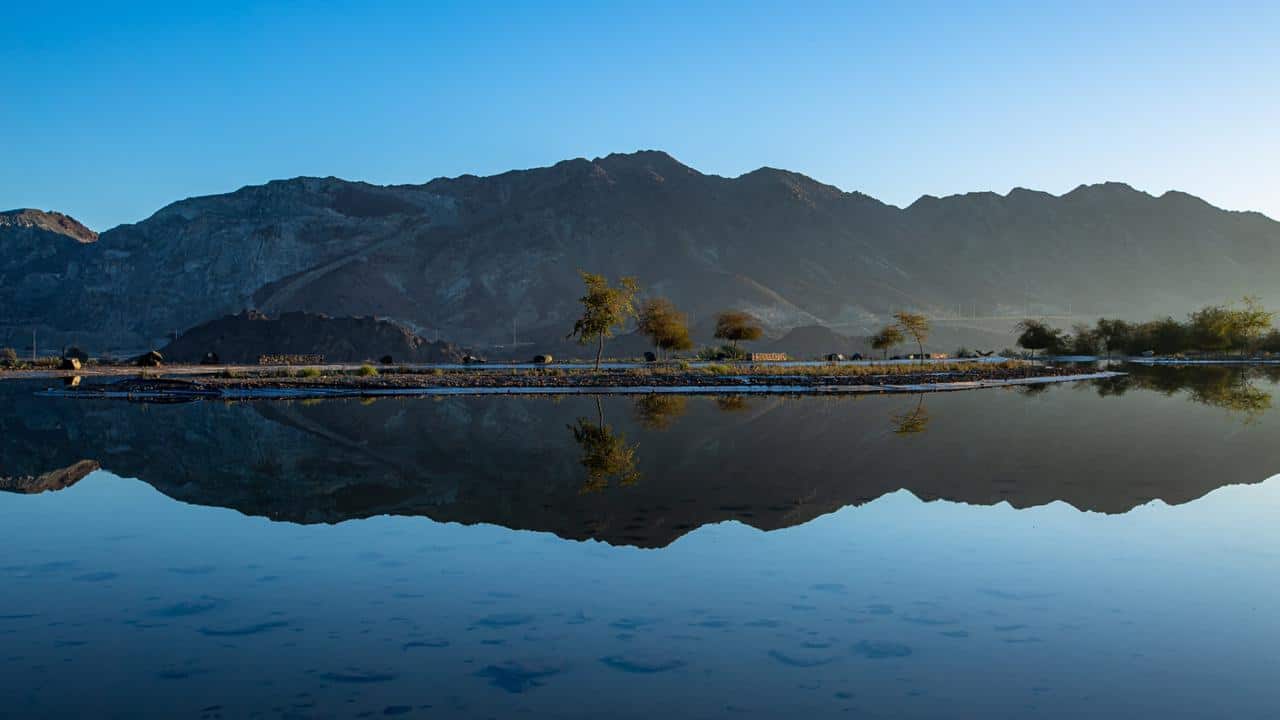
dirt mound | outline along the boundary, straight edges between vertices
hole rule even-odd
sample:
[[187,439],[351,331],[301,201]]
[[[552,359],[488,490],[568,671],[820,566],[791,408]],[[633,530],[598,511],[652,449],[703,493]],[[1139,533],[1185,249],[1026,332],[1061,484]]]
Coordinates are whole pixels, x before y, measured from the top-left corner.
[[257,311],[248,310],[202,324],[185,332],[162,350],[164,357],[173,362],[199,362],[212,353],[223,363],[254,364],[262,355],[322,355],[326,362],[360,362],[389,356],[395,363],[458,362],[463,354],[459,349],[443,341],[431,343],[397,323],[368,317],[336,317],[300,312],[288,312],[272,317]]

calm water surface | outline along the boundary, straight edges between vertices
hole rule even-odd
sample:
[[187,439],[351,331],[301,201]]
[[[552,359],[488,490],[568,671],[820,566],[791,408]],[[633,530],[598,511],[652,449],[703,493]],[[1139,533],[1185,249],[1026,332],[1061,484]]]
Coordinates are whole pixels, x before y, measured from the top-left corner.
[[0,524],[0,716],[25,717],[775,717],[1276,717],[1280,617],[1271,606],[1280,585],[1280,460],[1280,412],[1271,408],[1274,379],[1237,370],[1156,368],[1116,380],[1024,390],[851,398],[467,398],[155,405],[34,398],[32,384],[0,382]]

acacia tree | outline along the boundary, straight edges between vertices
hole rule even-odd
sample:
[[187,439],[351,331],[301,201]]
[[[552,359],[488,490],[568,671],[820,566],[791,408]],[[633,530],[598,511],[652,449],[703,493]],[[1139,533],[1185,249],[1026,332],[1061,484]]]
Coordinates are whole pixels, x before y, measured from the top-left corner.
[[904,338],[901,331],[897,325],[890,324],[885,326],[871,338],[871,344],[872,348],[883,352],[884,359],[887,360],[888,351],[903,342]]
[[759,339],[763,335],[763,330],[758,320],[753,316],[747,313],[739,311],[726,311],[718,314],[714,338],[728,340],[736,351],[739,341],[751,341]]
[[1051,327],[1041,320],[1025,319],[1018,322],[1014,331],[1020,333],[1016,342],[1018,346],[1033,351],[1046,350],[1055,351],[1063,345],[1064,341],[1061,330]]
[[577,337],[579,343],[585,345],[593,341],[597,343],[595,370],[599,371],[606,338],[612,337],[615,328],[622,329],[627,320],[635,316],[634,298],[639,291],[638,282],[632,277],[622,277],[617,287],[610,286],[605,276],[579,270],[579,273],[586,287],[586,294],[580,298],[584,311],[567,337]]
[[686,350],[694,347],[689,333],[687,315],[678,311],[669,299],[658,297],[647,300],[641,307],[638,317],[638,329],[652,340],[655,347],[661,352],[670,353],[671,351]]
[[1132,328],[1130,324],[1122,320],[1101,318],[1096,323],[1094,333],[1105,348],[1108,358],[1113,352],[1120,351],[1127,352],[1132,338]]
[[925,315],[906,311],[899,311],[894,314],[898,326],[905,335],[909,336],[917,343],[919,350],[919,355],[922,365],[924,360],[923,342],[927,340],[930,328],[928,319]]
[[1258,297],[1254,296],[1247,296],[1242,299],[1243,308],[1239,310],[1233,310],[1235,334],[1243,350],[1252,350],[1266,333],[1271,329],[1275,313],[1264,309]]

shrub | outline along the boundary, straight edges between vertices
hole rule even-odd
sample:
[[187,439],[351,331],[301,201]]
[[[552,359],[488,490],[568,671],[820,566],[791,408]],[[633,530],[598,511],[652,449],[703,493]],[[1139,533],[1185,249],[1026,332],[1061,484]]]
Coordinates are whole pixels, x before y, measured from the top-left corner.
[[16,350],[10,347],[0,348],[0,365],[11,367],[17,365],[18,361],[18,356]]
[[309,367],[308,368],[304,368],[296,372],[295,376],[301,378],[317,378],[323,375],[322,371],[319,368]]
[[357,373],[360,377],[369,377],[376,376],[379,374],[376,368],[371,365],[365,364],[360,367]]
[[730,366],[722,364],[712,364],[704,367],[704,371],[708,374],[719,375],[726,375],[731,374],[735,371]]

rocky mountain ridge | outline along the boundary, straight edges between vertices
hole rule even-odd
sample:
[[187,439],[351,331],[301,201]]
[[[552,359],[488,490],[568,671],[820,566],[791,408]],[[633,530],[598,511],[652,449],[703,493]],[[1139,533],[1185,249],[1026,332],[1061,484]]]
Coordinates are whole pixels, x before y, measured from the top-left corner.
[[1280,296],[1268,280],[1280,265],[1280,224],[1260,214],[1223,211],[1182,192],[1155,197],[1118,183],[1084,186],[1060,196],[1028,190],[923,198],[902,209],[783,170],[763,168],[733,179],[700,173],[662,152],[642,151],[484,177],[439,178],[421,185],[380,186],[331,178],[296,178],[173,203],[142,222],[112,228],[90,243],[82,231],[63,230],[75,243],[47,243],[52,221],[0,227],[0,345],[21,343],[34,327],[53,342],[75,342],[95,350],[148,347],[207,320],[251,308],[271,314],[292,311],[393,319],[421,334],[470,345],[542,343],[561,338],[571,325],[580,288],[576,269],[637,276],[648,292],[667,296],[689,311],[696,326],[726,307],[742,308],[763,318],[774,337],[796,326],[825,325],[844,335],[866,335],[897,309],[914,308],[944,321],[1066,312],[1144,318],[1255,293],[1277,306]]

